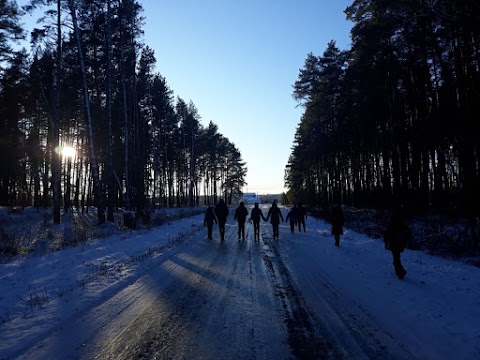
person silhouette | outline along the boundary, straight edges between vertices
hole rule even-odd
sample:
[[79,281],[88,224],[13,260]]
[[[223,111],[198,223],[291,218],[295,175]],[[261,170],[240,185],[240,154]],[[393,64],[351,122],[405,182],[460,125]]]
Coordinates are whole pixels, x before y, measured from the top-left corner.
[[204,219],[203,224],[207,226],[207,236],[209,240],[212,240],[212,236],[213,224],[218,222],[217,218],[215,214],[213,206],[208,206],[205,215]]
[[238,240],[243,239],[241,240],[245,240],[245,224],[248,213],[248,211],[245,206],[243,200],[236,209],[234,215],[234,219],[237,221],[238,225]]
[[385,248],[391,251],[393,258],[393,262],[395,273],[399,279],[403,279],[407,272],[404,268],[401,262],[401,255],[411,238],[411,231],[405,220],[404,213],[402,207],[394,209],[390,221],[384,234]]
[[285,220],[284,219],[280,209],[277,205],[277,204],[276,200],[274,200],[268,212],[268,214],[265,220],[265,221],[269,221],[269,217],[271,219],[270,221],[272,225],[273,233],[273,238],[278,240],[279,236],[279,228],[280,218],[283,222]]
[[330,219],[332,227],[331,232],[335,239],[335,245],[339,247],[340,236],[344,233],[343,229],[344,221],[345,223],[345,218],[342,210],[340,205],[339,204],[335,204],[332,209]]
[[306,226],[305,219],[307,218],[307,214],[305,206],[304,208],[300,202],[298,205],[298,227],[299,233],[302,229],[303,226],[303,231],[306,232]]
[[260,240],[260,218],[264,220],[265,222],[265,218],[262,211],[259,207],[259,205],[257,201],[254,205],[254,207],[251,211],[250,218],[252,220],[254,229],[254,240]]
[[289,221],[290,223],[291,234],[292,233],[294,233],[294,230],[298,220],[298,209],[295,203],[293,206],[287,214],[285,221]]
[[224,241],[225,237],[225,226],[229,211],[228,207],[223,199],[220,199],[218,203],[215,208],[215,214],[217,218],[218,222],[221,241]]

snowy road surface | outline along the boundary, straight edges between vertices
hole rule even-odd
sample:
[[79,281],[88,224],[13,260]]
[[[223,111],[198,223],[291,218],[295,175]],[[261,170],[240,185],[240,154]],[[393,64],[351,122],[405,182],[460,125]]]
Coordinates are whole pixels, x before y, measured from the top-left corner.
[[[135,314],[118,314],[117,318],[129,317],[130,321],[128,326],[112,324],[102,331],[102,339],[94,342],[95,346],[87,348],[86,355],[103,359],[161,358],[182,359],[274,359],[367,358],[374,358],[381,354],[401,358],[413,358],[384,334],[371,335],[374,329],[365,327],[364,319],[357,319],[338,303],[334,289],[317,272],[301,283],[309,288],[308,292],[315,297],[315,303],[308,304],[304,298],[295,277],[295,267],[291,270],[282,258],[282,245],[270,239],[268,226],[263,227],[263,240],[255,242],[252,238],[252,228],[247,227],[248,236],[244,242],[237,240],[236,229],[233,225],[228,227],[225,242],[205,240],[203,232],[143,279],[141,285],[128,291],[144,295],[135,301],[148,299],[141,309],[135,309]],[[305,262],[294,266],[308,267],[317,263],[313,257]]]
[[[422,290],[426,285],[424,281],[408,279],[401,281],[394,277],[389,256],[376,241],[358,234],[346,232],[339,248],[335,247],[327,225],[322,220],[308,219],[306,232],[291,233],[286,223],[281,223],[279,240],[272,240],[270,223],[262,223],[260,241],[254,241],[252,225],[247,223],[245,241],[237,241],[237,227],[230,215],[225,241],[221,242],[216,227],[213,240],[206,239],[206,228],[201,227],[202,215],[190,218],[192,229],[177,245],[164,248],[158,256],[141,260],[145,269],[117,283],[115,287],[72,314],[69,303],[76,300],[65,295],[58,309],[58,324],[42,334],[30,337],[23,348],[14,354],[16,359],[431,359],[450,358],[452,347],[446,335],[449,329],[430,330],[436,325],[421,324],[421,306],[435,306],[427,295],[425,301],[417,299],[419,308],[405,313],[393,309],[398,294],[409,293],[408,287]],[[367,251],[382,259],[380,263],[371,264],[363,254]],[[451,319],[444,313],[446,321],[453,324],[458,315]],[[443,341],[424,343],[433,336]],[[372,283],[364,276],[376,277]],[[66,315],[62,317],[62,305]]]

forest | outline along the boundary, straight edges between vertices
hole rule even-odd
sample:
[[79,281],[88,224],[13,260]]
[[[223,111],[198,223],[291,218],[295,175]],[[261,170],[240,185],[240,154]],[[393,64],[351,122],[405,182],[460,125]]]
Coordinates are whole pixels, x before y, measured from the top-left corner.
[[[73,207],[82,208],[92,206],[97,209],[99,224],[113,220],[115,208],[145,213],[156,207],[191,206],[216,203],[220,196],[228,202],[241,194],[247,169],[239,149],[220,132],[218,126],[211,120],[207,126],[202,125],[199,111],[194,104],[176,96],[164,77],[155,70],[155,53],[142,40],[144,20],[142,5],[136,0],[32,0],[20,9],[16,1],[0,0],[0,193],[0,206],[23,207],[53,207],[53,222],[61,223],[61,213]],[[28,34],[21,24],[22,16],[33,12],[43,14],[36,28],[31,31],[31,52],[16,46]]]
[[348,20],[352,22],[351,45],[347,50],[339,50],[332,40],[320,56],[309,52],[293,87],[293,97],[300,102],[304,110],[296,132],[291,154],[285,170],[285,181],[289,190],[288,196],[313,205],[339,203],[362,208],[386,208],[400,204],[413,211],[422,212],[431,210],[474,218],[479,214],[480,195],[479,166],[480,137],[477,129],[480,116],[480,3],[475,0],[411,0],[397,1],[375,0],[355,0],[345,11]]
[[[196,105],[176,96],[165,78],[155,69],[156,58],[152,49],[142,42],[144,19],[142,5],[136,0],[31,0],[21,9],[14,0],[0,0],[0,206],[53,207],[54,223],[61,223],[61,212],[73,207],[95,206],[99,223],[113,220],[114,209],[120,208],[141,213],[157,207],[192,206],[216,203],[220,196],[230,203],[241,194],[247,170],[240,151],[220,130],[212,120],[204,127]],[[303,110],[295,134],[291,153],[285,168],[286,201],[303,203],[313,208],[328,208],[333,202],[360,208],[387,208],[399,203],[419,212],[433,210],[474,219],[480,214],[479,163],[480,140],[476,125],[480,116],[480,4],[475,0],[356,0],[344,10],[346,17],[352,24],[350,49],[340,50],[332,39],[321,56],[309,53],[290,92]],[[31,34],[30,52],[16,46],[27,34],[21,23],[21,16],[34,11],[44,14]]]

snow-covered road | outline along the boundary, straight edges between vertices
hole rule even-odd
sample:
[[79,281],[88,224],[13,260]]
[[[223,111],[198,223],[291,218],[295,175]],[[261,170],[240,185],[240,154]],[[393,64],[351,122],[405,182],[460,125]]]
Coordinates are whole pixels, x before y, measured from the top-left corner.
[[[453,353],[461,360],[478,353],[478,345],[474,345],[480,335],[476,321],[467,319],[467,315],[476,316],[470,309],[478,299],[478,287],[469,282],[463,290],[459,280],[479,269],[460,265],[454,272],[465,309],[445,297],[449,311],[439,305],[449,289],[438,287],[435,277],[428,273],[432,266],[441,271],[436,259],[424,254],[416,259],[412,251],[403,255],[409,274],[403,282],[394,277],[389,254],[378,241],[347,230],[339,248],[335,247],[327,224],[317,219],[307,219],[307,231],[291,233],[285,222],[280,226],[280,240],[272,240],[270,224],[262,223],[260,241],[254,241],[252,224],[247,224],[245,241],[237,241],[237,227],[230,215],[225,241],[221,243],[216,227],[213,240],[206,239],[206,228],[201,227],[202,216],[181,220],[184,231],[180,242],[161,248],[153,248],[133,262],[119,261],[112,267],[118,274],[109,273],[104,279],[108,285],[93,298],[75,305],[76,297],[85,297],[89,287],[102,288],[102,277],[75,289],[56,300],[55,310],[59,320],[47,323],[47,329],[25,336],[26,342],[13,347],[1,341],[9,336],[0,336],[0,347],[11,351],[12,358],[21,359],[384,359],[448,359]],[[162,229],[140,235],[154,244]],[[428,305],[443,323],[435,323],[430,312],[422,312]],[[12,329],[20,319],[15,318],[5,323],[4,330]],[[456,263],[440,260],[450,268]],[[95,247],[81,253],[101,250]],[[408,309],[414,301],[417,307]]]
[[238,241],[235,223],[227,225],[226,239],[222,243],[216,235],[212,241],[205,239],[205,231],[194,232],[190,238],[164,256],[163,260],[134,282],[125,287],[104,302],[96,305],[77,318],[70,319],[37,346],[21,356],[25,358],[46,358],[59,351],[72,358],[125,359],[141,358],[162,359],[288,359],[353,358],[357,359],[386,358],[414,358],[389,337],[383,333],[358,309],[352,309],[353,304],[340,300],[338,292],[318,270],[318,253],[311,248],[318,240],[318,234],[311,232],[291,234],[286,226],[281,228],[282,237],[278,240],[272,240],[270,224],[263,224],[261,241],[254,241],[252,224],[246,224],[246,241]]

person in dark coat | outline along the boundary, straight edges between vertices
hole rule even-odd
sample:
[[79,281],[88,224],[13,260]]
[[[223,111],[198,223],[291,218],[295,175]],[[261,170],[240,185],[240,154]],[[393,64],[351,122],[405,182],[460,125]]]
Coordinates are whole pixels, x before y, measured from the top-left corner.
[[307,217],[307,215],[306,208],[303,207],[301,203],[299,203],[298,206],[298,227],[299,233],[301,230],[303,226],[303,231],[306,232],[306,225],[305,220]]
[[280,209],[277,205],[277,204],[276,200],[274,200],[269,210],[266,218],[265,221],[268,221],[269,217],[271,219],[270,221],[272,225],[273,231],[273,238],[278,240],[279,236],[279,228],[280,218],[283,222],[285,220],[284,219]]
[[215,214],[213,206],[208,206],[205,215],[203,223],[204,227],[205,225],[207,226],[208,234],[208,239],[212,241],[212,236],[213,224],[218,222],[217,218]]
[[245,240],[245,224],[248,213],[248,211],[245,206],[243,200],[236,209],[234,215],[234,219],[237,221],[238,225],[238,240],[243,239],[241,240]]
[[225,235],[225,226],[229,212],[229,211],[228,207],[223,199],[220,199],[218,203],[215,208],[215,214],[217,217],[218,222],[221,241],[224,241]]
[[298,220],[298,209],[295,203],[293,206],[287,214],[285,221],[289,221],[290,223],[291,234],[292,233],[294,233],[294,230]]
[[404,250],[408,242],[411,238],[411,231],[405,220],[403,209],[399,208],[392,213],[390,221],[384,234],[385,248],[392,252],[394,269],[395,269],[395,273],[399,279],[403,279],[407,272],[404,268],[401,262],[401,254]]
[[255,203],[254,207],[251,211],[250,218],[253,223],[254,231],[254,240],[260,240],[260,219],[263,219],[265,222],[265,218],[262,211],[259,207],[259,203]]
[[331,231],[332,235],[334,235],[335,241],[335,245],[339,247],[340,235],[344,234],[343,227],[345,220],[343,212],[340,205],[339,204],[335,204],[332,209],[331,214],[330,220],[332,228]]

